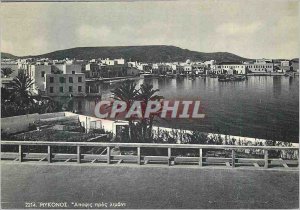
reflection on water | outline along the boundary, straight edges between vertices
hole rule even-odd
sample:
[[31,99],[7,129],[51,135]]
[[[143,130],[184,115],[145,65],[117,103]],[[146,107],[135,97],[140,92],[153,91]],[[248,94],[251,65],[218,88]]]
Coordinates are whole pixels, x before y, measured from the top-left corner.
[[278,76],[274,76],[273,79],[273,95],[275,98],[279,98],[281,94],[282,90],[282,78]]
[[[255,77],[249,77],[248,80],[240,82],[220,82],[215,78],[197,78],[193,81],[186,78],[178,79],[137,79],[136,82],[139,86],[144,82],[152,83],[154,87],[160,89],[159,94],[163,96],[167,99],[188,100],[198,100],[200,98],[205,115],[205,119],[190,119],[158,120],[157,124],[163,126],[171,126],[175,128],[192,129],[196,129],[207,132],[213,132],[234,135],[238,135],[259,138],[263,138],[298,142],[299,114],[299,77],[292,78],[265,76],[257,76]],[[74,104],[75,110],[80,110],[85,114],[90,115],[94,115],[95,99],[75,99]],[[101,89],[102,97],[106,98],[110,96],[110,90],[118,86],[122,82],[117,82],[112,84],[101,84]]]

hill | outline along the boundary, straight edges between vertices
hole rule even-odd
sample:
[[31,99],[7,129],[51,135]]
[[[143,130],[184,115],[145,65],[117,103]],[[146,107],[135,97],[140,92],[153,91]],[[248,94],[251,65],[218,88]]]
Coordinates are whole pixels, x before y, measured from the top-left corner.
[[8,53],[1,52],[1,58],[4,59],[15,59],[19,57]]
[[162,62],[181,61],[185,61],[190,58],[192,61],[201,60],[203,61],[208,60],[216,60],[217,62],[236,61],[243,61],[250,60],[231,53],[223,52],[207,53],[192,51],[173,46],[159,45],[153,45],[151,46],[126,46],[104,47],[80,47],[62,50],[52,52],[40,55],[32,56],[25,56],[28,57],[46,57],[52,59],[58,59],[71,58],[82,59],[105,58],[124,58],[127,60],[145,62]]

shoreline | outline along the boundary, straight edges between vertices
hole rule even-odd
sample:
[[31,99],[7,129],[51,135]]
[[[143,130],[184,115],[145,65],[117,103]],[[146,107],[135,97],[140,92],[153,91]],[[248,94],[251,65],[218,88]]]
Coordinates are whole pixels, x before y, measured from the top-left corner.
[[[86,82],[115,82],[122,81],[128,79],[146,79],[138,75],[135,76],[129,76],[121,77],[103,78],[88,78],[87,77]],[[258,73],[249,73],[245,76],[285,76],[285,73],[274,72],[268,73],[260,72],[256,72]],[[159,76],[160,75],[152,74],[148,74],[152,76],[151,78],[154,79],[158,78]],[[295,76],[299,76],[299,72],[293,72],[294,77]],[[175,79],[175,76],[174,78],[169,77],[165,77],[171,79]],[[176,76],[176,74],[174,74],[172,75]],[[186,76],[188,76],[187,74]]]

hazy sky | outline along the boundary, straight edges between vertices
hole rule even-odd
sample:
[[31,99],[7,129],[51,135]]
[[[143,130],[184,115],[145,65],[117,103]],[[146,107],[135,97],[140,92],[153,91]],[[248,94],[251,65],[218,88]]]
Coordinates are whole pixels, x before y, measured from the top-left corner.
[[201,0],[197,1],[136,1],[130,2],[66,3],[1,3],[1,51],[19,55],[40,54],[61,49],[89,46],[116,46],[139,45],[173,45],[187,49],[204,52],[211,52],[226,51],[250,58],[290,58],[299,57],[299,1],[269,0]]

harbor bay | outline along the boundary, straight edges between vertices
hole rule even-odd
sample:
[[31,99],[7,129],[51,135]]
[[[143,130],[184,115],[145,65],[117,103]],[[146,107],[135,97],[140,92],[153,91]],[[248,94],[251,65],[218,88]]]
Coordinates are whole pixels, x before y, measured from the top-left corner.
[[[159,89],[159,94],[163,96],[166,100],[200,100],[202,110],[205,115],[205,119],[176,119],[176,121],[169,119],[157,119],[155,123],[158,126],[193,130],[254,138],[267,139],[290,142],[298,142],[299,114],[299,77],[267,76],[256,76],[252,77],[248,77],[246,81],[236,82],[219,82],[217,78],[203,78],[199,77],[194,80],[190,80],[186,78],[175,79],[165,78],[146,79],[134,78],[135,82],[139,85],[144,82],[151,83],[155,89]],[[73,108],[83,114],[94,116],[94,110],[97,100],[95,96],[91,98],[74,98],[73,103]],[[99,86],[103,100],[111,97],[111,90],[120,85],[123,81],[116,81],[112,83],[101,83]]]

